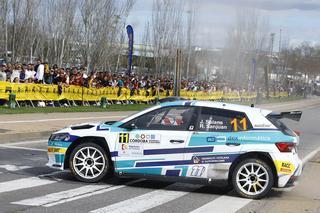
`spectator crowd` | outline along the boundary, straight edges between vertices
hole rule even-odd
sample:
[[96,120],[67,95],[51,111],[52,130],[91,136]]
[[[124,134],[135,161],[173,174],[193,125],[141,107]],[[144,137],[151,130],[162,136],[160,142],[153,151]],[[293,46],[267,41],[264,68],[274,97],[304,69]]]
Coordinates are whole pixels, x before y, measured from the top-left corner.
[[[130,89],[132,95],[135,90],[144,89],[151,89],[154,94],[156,90],[163,91],[168,91],[174,89],[174,84],[173,77],[169,76],[159,77],[155,77],[151,75],[135,75],[137,74],[128,75],[116,73],[95,71],[88,73],[85,66],[67,68],[59,67],[56,64],[51,66],[47,63],[41,61],[39,58],[35,64],[21,64],[17,63],[13,64],[2,64],[0,67],[0,82],[5,81],[13,83],[26,83],[49,84],[53,84],[61,86],[67,86],[71,85],[82,86],[90,88],[115,87],[121,88],[124,87]],[[240,94],[246,92],[246,89],[233,87],[222,82],[214,81],[181,80],[181,89],[189,91],[200,91],[213,92],[217,91],[232,92],[236,92]],[[284,91],[290,91],[290,88],[287,90],[280,84],[274,84],[270,89],[270,91],[276,91],[280,92]]]
[[[50,84],[54,84],[62,86],[74,85],[83,86],[90,88],[113,87],[125,87],[131,90],[155,88],[159,88],[161,90],[172,90],[174,86],[173,77],[164,77],[156,78],[151,75],[132,75],[118,74],[107,72],[100,72],[94,71],[88,74],[86,66],[67,68],[63,68],[56,65],[51,66],[47,63],[43,63],[39,58],[36,64],[3,64],[0,68],[0,81],[5,81],[13,83],[27,83]],[[217,86],[212,83],[204,81],[198,81],[182,80],[180,88],[191,91],[217,91]]]

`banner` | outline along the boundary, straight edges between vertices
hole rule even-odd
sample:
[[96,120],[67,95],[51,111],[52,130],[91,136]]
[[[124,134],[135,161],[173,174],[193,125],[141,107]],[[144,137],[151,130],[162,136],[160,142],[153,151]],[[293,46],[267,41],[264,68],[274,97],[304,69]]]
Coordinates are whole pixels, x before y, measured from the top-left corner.
[[[83,87],[71,85],[70,86],[58,87],[58,85],[50,85],[29,83],[31,84],[18,83],[0,82],[0,99],[8,100],[10,93],[15,93],[17,101],[58,101],[62,100],[77,101],[100,101],[103,96],[109,101],[113,102],[133,101],[137,103],[154,101],[159,98],[164,98],[169,96],[173,96],[173,90],[159,90],[150,88],[148,89],[140,89],[132,91],[126,87],[114,87],[92,88]],[[242,92],[242,93],[234,91],[231,92],[215,91],[210,92],[206,91],[194,91],[180,90],[181,97],[190,100],[224,100],[241,101],[246,100],[250,101],[256,98],[256,93],[250,92]],[[288,97],[288,92],[278,92],[270,93],[270,96],[275,98]]]
[[131,73],[132,64],[133,50],[134,37],[134,33],[133,29],[131,25],[127,25],[126,30],[127,28],[128,40],[129,38],[128,43],[128,65],[127,74],[130,75]]

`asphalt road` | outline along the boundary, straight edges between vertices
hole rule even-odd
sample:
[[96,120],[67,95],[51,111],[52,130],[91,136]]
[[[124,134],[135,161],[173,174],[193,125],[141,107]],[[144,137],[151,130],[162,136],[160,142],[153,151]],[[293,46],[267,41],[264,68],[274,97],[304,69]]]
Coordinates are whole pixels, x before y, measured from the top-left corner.
[[[242,212],[320,212],[320,189],[319,185],[320,165],[320,156],[315,156],[311,161],[307,163],[299,185],[295,189],[286,192],[273,190],[266,198],[257,201],[253,200],[238,198],[234,191],[218,184],[208,186],[185,183],[178,183],[139,179],[120,179],[115,177],[102,181],[97,184],[86,184],[76,181],[69,172],[58,172],[45,166],[47,161],[46,152],[46,141],[31,141],[6,144],[0,144],[0,212],[93,212],[140,212],[144,211],[149,212],[233,212],[237,211]],[[312,106],[303,110],[303,117],[299,123],[287,122],[293,129],[301,131],[301,141],[298,151],[301,158],[307,160],[320,146],[320,106]]]

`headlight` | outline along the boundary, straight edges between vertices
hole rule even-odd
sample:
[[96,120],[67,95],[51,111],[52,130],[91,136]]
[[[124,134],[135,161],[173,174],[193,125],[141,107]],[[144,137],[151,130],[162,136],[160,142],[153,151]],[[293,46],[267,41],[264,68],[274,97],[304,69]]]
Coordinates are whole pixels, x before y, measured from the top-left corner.
[[67,133],[57,133],[59,134],[54,134],[50,136],[49,140],[52,141],[69,141],[70,139],[70,135]]

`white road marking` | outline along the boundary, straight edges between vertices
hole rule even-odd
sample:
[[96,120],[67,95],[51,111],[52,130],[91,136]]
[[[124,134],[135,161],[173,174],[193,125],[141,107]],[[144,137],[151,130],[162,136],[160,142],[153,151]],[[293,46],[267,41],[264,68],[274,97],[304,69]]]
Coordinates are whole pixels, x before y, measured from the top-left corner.
[[100,190],[93,192],[92,192],[85,194],[72,197],[58,201],[43,205],[45,207],[49,207],[68,202],[91,196],[105,193],[111,191],[126,187],[133,184],[144,181],[146,179],[139,179],[137,180],[131,181],[127,183],[124,185],[120,185],[108,187],[105,189]]
[[31,140],[33,141],[28,141],[14,142],[4,143],[0,144],[1,145],[11,145],[9,146],[14,145],[21,145],[34,144],[46,142],[49,140]]
[[4,148],[15,149],[19,149],[33,151],[47,152],[47,149],[32,148],[26,147],[15,146],[5,145],[0,144],[0,148]]
[[23,166],[11,165],[5,164],[7,165],[0,165],[0,168],[2,168],[8,171],[18,171],[20,170],[32,168],[31,166]]
[[121,115],[117,116],[108,116],[90,117],[83,117],[65,118],[57,118],[47,119],[29,120],[20,120],[4,121],[0,121],[0,124],[9,124],[26,123],[36,123],[43,122],[60,121],[67,121],[84,120],[102,119],[109,118],[119,118],[128,117],[126,116]]
[[206,213],[211,212],[228,213],[232,213],[237,211],[252,201],[251,199],[240,198],[238,197],[233,197],[225,195],[224,195],[204,205],[199,208],[192,211],[191,213]]
[[38,177],[31,177],[29,178],[23,178],[15,180],[3,182],[0,182],[0,193],[7,192],[9,192],[17,190],[29,188],[39,186],[55,183],[57,182],[55,181],[45,179],[41,179]]
[[104,185],[90,185],[68,190],[55,193],[48,194],[44,196],[41,196],[29,199],[22,200],[20,201],[12,202],[12,204],[24,205],[31,206],[43,206],[43,205],[52,203],[60,201],[64,199],[66,199],[86,194],[95,192],[102,189],[110,188],[113,185],[109,185],[108,184]]
[[19,146],[16,145],[24,145],[33,144],[44,143],[48,141],[46,140],[33,140],[31,141],[24,141],[18,142],[6,143],[0,144],[0,148],[18,149],[26,150],[35,151],[47,152],[47,149],[42,149],[29,147]]
[[311,152],[306,156],[302,159],[303,166],[305,163],[306,163],[319,152],[320,152],[320,147],[318,147],[318,148]]
[[178,183],[174,183],[162,189],[156,190],[149,193],[144,194],[140,196],[110,205],[91,211],[91,213],[99,213],[106,212],[110,213],[115,212],[113,213],[119,212],[134,213],[142,212],[152,208],[163,204],[183,196],[191,192],[204,186],[202,185],[188,184]]

